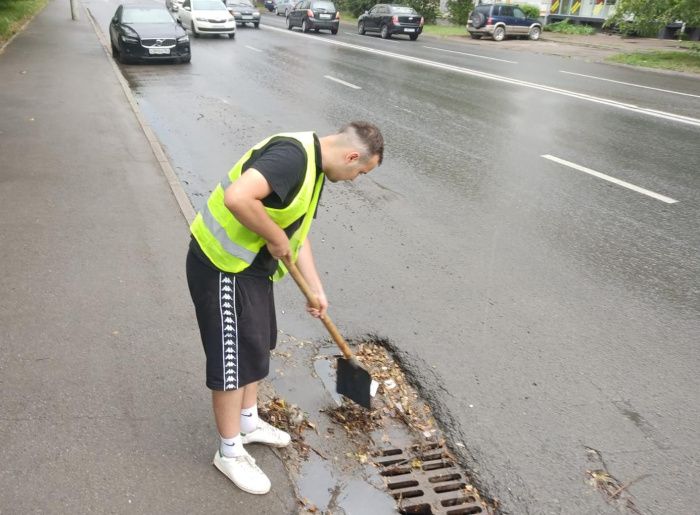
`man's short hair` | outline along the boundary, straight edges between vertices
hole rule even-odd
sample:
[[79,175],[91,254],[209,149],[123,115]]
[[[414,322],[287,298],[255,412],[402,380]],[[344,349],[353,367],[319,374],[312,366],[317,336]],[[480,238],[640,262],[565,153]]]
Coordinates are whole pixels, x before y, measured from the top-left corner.
[[379,128],[370,122],[362,121],[353,121],[340,128],[339,133],[352,134],[357,138],[359,143],[364,147],[367,152],[367,156],[363,156],[368,159],[375,155],[378,156],[378,163],[380,166],[383,160],[384,140]]

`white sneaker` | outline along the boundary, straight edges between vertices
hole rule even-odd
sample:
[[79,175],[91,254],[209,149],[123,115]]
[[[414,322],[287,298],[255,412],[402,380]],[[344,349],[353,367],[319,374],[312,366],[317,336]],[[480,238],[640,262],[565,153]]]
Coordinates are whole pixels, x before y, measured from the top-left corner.
[[249,493],[259,495],[268,493],[271,487],[271,483],[269,479],[265,474],[255,463],[255,459],[246,452],[243,455],[231,458],[223,456],[217,450],[213,462],[214,466],[231,480],[237,486],[242,490]]
[[291,442],[291,438],[289,434],[269,424],[261,419],[258,419],[258,425],[256,429],[246,434],[241,433],[242,441],[244,445],[252,443],[260,443],[269,445],[275,447],[285,447]]

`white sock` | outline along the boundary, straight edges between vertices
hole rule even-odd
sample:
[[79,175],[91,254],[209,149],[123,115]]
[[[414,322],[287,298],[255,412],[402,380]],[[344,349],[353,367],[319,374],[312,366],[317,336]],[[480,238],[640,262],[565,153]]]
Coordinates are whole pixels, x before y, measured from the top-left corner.
[[257,405],[253,405],[252,407],[243,409],[241,411],[241,416],[240,427],[242,433],[249,433],[253,431],[257,428],[258,424],[258,414]]
[[220,437],[220,453],[221,455],[229,458],[239,456],[245,453],[240,433],[232,438],[228,438]]

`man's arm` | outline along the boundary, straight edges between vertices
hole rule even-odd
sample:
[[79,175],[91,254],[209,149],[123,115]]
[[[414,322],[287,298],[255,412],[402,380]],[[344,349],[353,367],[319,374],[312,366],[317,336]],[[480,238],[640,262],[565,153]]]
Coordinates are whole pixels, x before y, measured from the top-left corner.
[[316,295],[320,307],[317,309],[307,303],[307,311],[313,316],[319,318],[323,318],[328,308],[328,302],[319,276],[316,269],[310,242],[307,238],[304,242],[299,252],[297,263],[298,268],[312,291]]
[[268,215],[264,208],[262,200],[273,192],[269,183],[261,173],[253,168],[248,168],[239,178],[226,188],[224,195],[224,204],[240,223],[266,240],[269,252],[275,259],[280,259],[284,256],[291,256],[289,239],[285,233]]

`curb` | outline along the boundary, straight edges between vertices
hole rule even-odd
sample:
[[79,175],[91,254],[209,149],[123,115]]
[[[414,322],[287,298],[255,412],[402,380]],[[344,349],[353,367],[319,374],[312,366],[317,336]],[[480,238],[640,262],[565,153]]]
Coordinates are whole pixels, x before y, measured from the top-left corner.
[[89,8],[85,7],[87,17],[91,24],[102,47],[109,59],[110,64],[117,78],[138,122],[167,181],[185,219],[189,225],[194,220],[196,213],[165,153],[155,134],[146,121],[139,109],[138,104],[129,86],[120,69],[112,58],[110,49],[106,39]]

